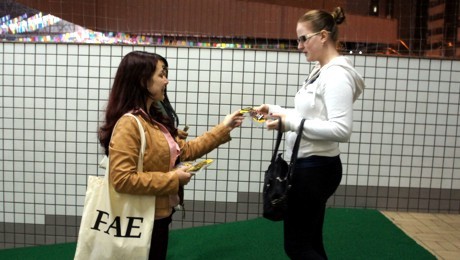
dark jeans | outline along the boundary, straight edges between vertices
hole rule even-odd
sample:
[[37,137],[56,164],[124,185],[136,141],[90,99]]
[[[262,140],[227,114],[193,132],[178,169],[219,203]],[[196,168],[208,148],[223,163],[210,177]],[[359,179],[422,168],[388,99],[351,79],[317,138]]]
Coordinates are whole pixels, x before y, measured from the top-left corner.
[[168,245],[169,235],[169,226],[172,220],[171,216],[154,221],[154,227],[153,229],[151,243],[149,255],[149,260],[165,260],[166,258]]
[[323,225],[325,214],[326,203],[328,199],[335,191],[340,183],[342,176],[342,164],[339,156],[334,157],[313,156],[305,158],[301,158],[297,160],[296,168],[291,181],[292,186],[288,195],[288,209],[284,221],[284,246],[286,254],[292,259],[328,259],[323,244]]

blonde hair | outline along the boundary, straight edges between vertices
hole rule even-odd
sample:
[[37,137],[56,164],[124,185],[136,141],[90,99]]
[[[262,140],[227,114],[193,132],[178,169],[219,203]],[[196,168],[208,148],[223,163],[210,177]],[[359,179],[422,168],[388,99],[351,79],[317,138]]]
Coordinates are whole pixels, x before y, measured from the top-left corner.
[[299,18],[298,23],[310,23],[311,28],[314,32],[318,32],[322,30],[325,30],[329,32],[331,38],[334,42],[338,42],[338,30],[337,25],[341,24],[345,19],[344,9],[340,7],[336,7],[331,13],[321,10],[313,10],[309,11],[303,15]]

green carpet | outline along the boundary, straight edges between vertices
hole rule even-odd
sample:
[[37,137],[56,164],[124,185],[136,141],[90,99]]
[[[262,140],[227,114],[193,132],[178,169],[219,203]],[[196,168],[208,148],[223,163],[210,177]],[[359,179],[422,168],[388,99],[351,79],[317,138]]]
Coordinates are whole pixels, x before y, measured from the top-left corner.
[[[251,220],[184,229],[171,231],[168,255],[168,260],[185,259],[224,259],[279,260],[288,259],[283,252],[282,222],[272,222],[262,218]],[[365,209],[340,209],[332,208],[327,210],[325,223],[324,238],[327,252],[330,259],[415,259],[419,260],[428,259],[436,259],[433,255],[415,242],[378,211]],[[0,259],[73,259],[76,243],[71,243],[53,245],[0,250]]]

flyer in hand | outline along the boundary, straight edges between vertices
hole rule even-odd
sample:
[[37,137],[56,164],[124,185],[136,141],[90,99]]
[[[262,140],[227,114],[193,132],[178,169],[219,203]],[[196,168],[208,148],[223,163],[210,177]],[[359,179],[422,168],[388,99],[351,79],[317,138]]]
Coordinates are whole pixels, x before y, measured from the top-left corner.
[[206,168],[211,164],[213,163],[213,160],[211,159],[202,159],[204,160],[200,160],[193,162],[183,162],[182,165],[188,166],[192,166],[186,171],[194,174]]
[[266,121],[266,120],[263,115],[259,113],[251,107],[246,107],[241,109],[240,108],[240,113],[243,114],[244,114],[248,113],[253,120],[254,121],[260,123],[262,123]]

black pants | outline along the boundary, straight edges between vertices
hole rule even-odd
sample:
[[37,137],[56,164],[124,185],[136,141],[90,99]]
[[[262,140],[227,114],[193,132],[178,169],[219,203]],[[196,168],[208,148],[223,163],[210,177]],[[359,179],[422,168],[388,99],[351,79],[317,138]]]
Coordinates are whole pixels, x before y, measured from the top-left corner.
[[171,216],[154,221],[154,227],[153,229],[151,243],[149,255],[149,260],[165,260],[167,255],[168,242],[169,238],[169,226],[172,220]]
[[289,192],[288,199],[288,209],[284,221],[284,246],[286,254],[292,259],[328,259],[323,244],[323,225],[325,214],[326,203],[328,199],[335,191],[340,183],[342,176],[342,164],[339,156],[333,157],[311,156],[312,157],[302,158],[297,160],[296,168],[291,181],[292,186]]

